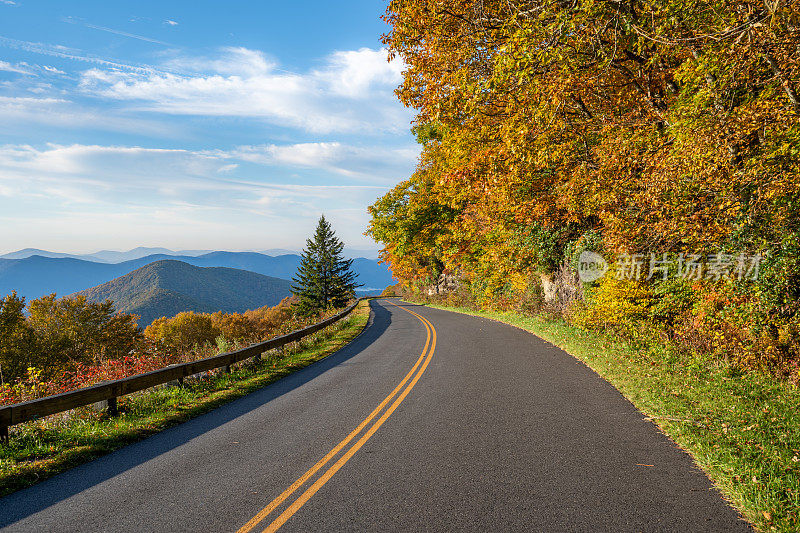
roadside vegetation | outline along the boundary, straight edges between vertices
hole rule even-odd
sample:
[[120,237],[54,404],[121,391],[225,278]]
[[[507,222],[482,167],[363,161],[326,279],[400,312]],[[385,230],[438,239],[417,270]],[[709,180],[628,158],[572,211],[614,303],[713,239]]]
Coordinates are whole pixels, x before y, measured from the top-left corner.
[[136,325],[136,315],[115,312],[113,302],[91,303],[82,296],[59,298],[52,295],[34,300],[26,308],[24,300],[13,293],[0,301],[0,405],[10,404],[69,391],[104,381],[122,378],[236,349],[310,325],[334,314],[334,309],[324,309],[312,314],[300,313],[296,307],[297,297],[288,297],[273,307],[265,307],[240,313],[205,313],[183,312],[173,317],[156,319],[143,331]]
[[[13,426],[9,442],[0,446],[0,497],[44,479],[194,417],[265,386],[334,352],[355,338],[363,329],[369,317],[369,303],[363,300],[349,317],[299,342],[268,353],[258,362],[245,362],[235,366],[231,373],[211,372],[198,378],[187,378],[182,386],[164,386],[119,398],[119,415],[112,417],[89,406],[41,420]],[[287,306],[278,306],[277,310],[262,312],[268,315],[288,313]],[[215,351],[225,351],[234,347],[219,346]],[[297,329],[289,320],[283,327]],[[188,318],[184,317],[172,319],[178,324]],[[208,326],[207,317],[202,317],[202,323]]]
[[396,284],[396,285],[387,286],[380,295],[382,297],[394,297],[398,296],[402,294],[402,290],[400,286]]

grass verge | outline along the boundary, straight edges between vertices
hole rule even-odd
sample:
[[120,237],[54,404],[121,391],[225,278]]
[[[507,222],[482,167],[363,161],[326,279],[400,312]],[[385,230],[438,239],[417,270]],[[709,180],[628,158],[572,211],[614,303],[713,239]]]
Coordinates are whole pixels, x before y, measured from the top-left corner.
[[690,453],[723,494],[745,518],[762,531],[800,531],[800,388],[761,373],[743,373],[722,363],[682,354],[663,345],[634,346],[603,333],[584,330],[544,315],[530,316],[507,312],[476,312],[469,309],[428,304],[433,307],[497,320],[524,329],[561,348],[586,364],[615,387],[679,446]]
[[76,410],[67,417],[53,417],[12,427],[9,444],[0,444],[0,497],[36,483],[68,469],[96,458],[167,428],[186,421],[265,386],[331,354],[348,343],[361,333],[369,319],[369,302],[363,300],[349,317],[283,350],[271,353],[259,362],[242,364],[229,374],[219,373],[198,379],[186,380],[183,386],[171,386],[152,389],[118,399],[120,414],[115,417],[109,417],[89,407]]

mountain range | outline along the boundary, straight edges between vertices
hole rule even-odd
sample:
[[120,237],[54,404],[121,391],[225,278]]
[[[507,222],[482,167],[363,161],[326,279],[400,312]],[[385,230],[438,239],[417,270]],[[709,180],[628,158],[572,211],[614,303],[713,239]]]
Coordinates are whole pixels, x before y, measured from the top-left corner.
[[[154,255],[175,256],[188,256],[195,257],[213,252],[213,250],[189,250],[175,251],[160,247],[139,247],[126,251],[103,250],[90,254],[74,254],[55,252],[33,248],[28,248],[0,255],[0,259],[24,259],[35,255],[52,258],[70,258],[105,263],[118,263]],[[378,252],[374,249],[360,249],[344,248],[344,256],[348,258],[357,258],[378,259]],[[300,251],[276,248],[256,252],[264,255],[273,256],[299,254]]]
[[51,258],[70,258],[105,263],[119,263],[124,261],[133,260],[155,254],[174,256],[197,256],[209,253],[213,250],[185,250],[177,252],[164,248],[137,247],[128,251],[123,251],[103,250],[90,254],[72,254],[53,252],[32,248],[28,248],[5,254],[0,256],[0,259],[24,259],[36,255]]
[[78,293],[93,302],[101,302],[109,299],[113,300],[118,311],[137,314],[140,318],[139,325],[146,326],[155,319],[164,316],[171,317],[182,311],[209,312],[243,312],[249,309],[275,305],[283,298],[290,295],[290,281],[239,269],[220,267],[197,267],[178,260],[160,260],[148,264],[123,276]]
[[[79,292],[123,276],[151,263],[167,259],[172,259],[200,267],[223,267],[240,269],[288,281],[296,272],[301,258],[293,253],[274,257],[254,252],[212,252],[196,256],[189,255],[179,256],[156,254],[117,263],[105,263],[70,257],[46,257],[35,255],[20,259],[0,259],[0,297],[14,290],[21,296],[31,299],[55,292],[60,296]],[[385,265],[378,264],[374,259],[358,258],[353,260],[353,269],[358,275],[357,282],[363,284],[361,293],[379,291],[395,282]]]

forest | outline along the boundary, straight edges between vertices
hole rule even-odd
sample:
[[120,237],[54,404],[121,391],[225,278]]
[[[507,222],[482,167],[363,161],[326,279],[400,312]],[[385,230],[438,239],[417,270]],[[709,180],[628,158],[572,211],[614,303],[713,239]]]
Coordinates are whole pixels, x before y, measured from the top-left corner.
[[[583,328],[610,331],[630,338],[649,336],[745,369],[759,369],[797,381],[800,377],[800,65],[800,2],[795,0],[667,1],[619,0],[497,1],[469,0],[393,0],[384,15],[390,29],[383,39],[392,57],[400,57],[407,65],[397,97],[417,112],[413,130],[422,149],[415,173],[373,204],[368,234],[384,245],[382,254],[409,297],[435,298],[487,308],[554,313]],[[583,258],[603,257],[609,270],[599,279],[580,279]]]

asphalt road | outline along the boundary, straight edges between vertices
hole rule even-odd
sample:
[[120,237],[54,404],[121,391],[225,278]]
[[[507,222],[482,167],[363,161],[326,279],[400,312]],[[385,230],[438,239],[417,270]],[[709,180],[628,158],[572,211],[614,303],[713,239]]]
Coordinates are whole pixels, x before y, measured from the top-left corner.
[[744,531],[749,528],[723,500],[693,462],[611,386],[566,353],[521,330],[492,321],[394,301],[373,300],[370,324],[354,342],[335,354],[268,387],[214,411],[0,500],[0,526],[10,531],[260,531],[281,526],[281,531]]

